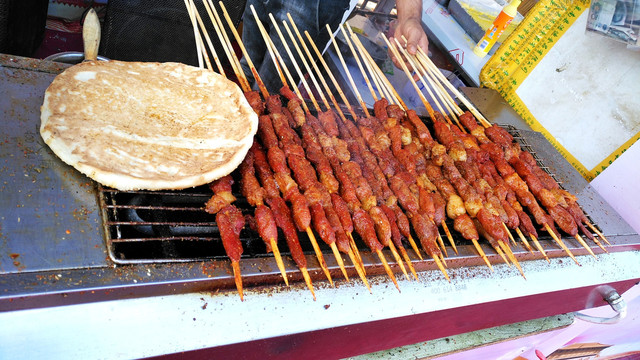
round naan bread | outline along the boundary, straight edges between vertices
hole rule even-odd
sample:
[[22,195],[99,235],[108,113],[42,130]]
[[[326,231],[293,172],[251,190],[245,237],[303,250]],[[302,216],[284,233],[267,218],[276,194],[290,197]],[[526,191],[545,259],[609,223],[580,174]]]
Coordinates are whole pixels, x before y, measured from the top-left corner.
[[67,163],[101,184],[121,190],[139,190],[182,189],[208,183],[232,172],[242,161],[251,145],[258,126],[258,118],[237,85],[217,73],[178,63],[109,62],[93,61],[72,66],[57,76],[46,91],[41,111],[41,136],[57,156]]

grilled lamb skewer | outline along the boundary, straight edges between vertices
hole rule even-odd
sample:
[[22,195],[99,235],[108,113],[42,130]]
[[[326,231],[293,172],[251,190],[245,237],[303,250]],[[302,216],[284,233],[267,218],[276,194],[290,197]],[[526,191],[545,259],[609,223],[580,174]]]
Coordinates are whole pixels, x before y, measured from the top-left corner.
[[277,243],[278,232],[277,227],[273,213],[264,203],[264,199],[266,192],[260,185],[255,175],[253,152],[249,151],[239,168],[241,176],[241,192],[247,200],[249,204],[255,207],[254,216],[258,233],[265,243],[268,252],[273,252],[278,267],[287,286],[289,285],[284,266]]
[[224,249],[231,262],[236,286],[241,300],[243,300],[243,289],[239,263],[243,250],[239,235],[245,223],[244,215],[230,202],[235,201],[235,197],[231,193],[233,181],[231,176],[227,175],[211,183],[210,187],[214,192],[214,196],[206,203],[205,210],[208,212],[216,215],[216,219]]
[[[292,257],[294,261],[298,266],[309,289],[312,293],[315,301],[315,293],[307,269],[307,262],[299,242],[298,235],[292,214],[285,202],[280,196],[279,192],[276,187],[276,194],[270,194],[267,190],[266,201],[273,213],[276,224],[283,232]],[[265,183],[275,183],[272,172],[263,151],[255,141],[250,151],[253,155],[255,169],[261,179],[263,187]],[[304,215],[304,207],[295,207],[296,214],[295,218],[299,221],[304,221],[302,217],[311,215]]]

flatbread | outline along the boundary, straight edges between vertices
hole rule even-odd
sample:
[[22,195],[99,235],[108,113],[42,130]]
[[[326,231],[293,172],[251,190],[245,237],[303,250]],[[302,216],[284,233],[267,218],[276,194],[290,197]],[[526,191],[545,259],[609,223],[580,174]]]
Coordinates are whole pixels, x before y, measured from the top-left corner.
[[109,62],[93,61],[72,66],[57,76],[46,91],[41,111],[41,136],[57,156],[89,177],[104,185],[122,190],[139,190],[181,189],[205,184],[230,173],[241,163],[251,145],[258,126],[258,118],[235,83],[214,72],[178,63]]

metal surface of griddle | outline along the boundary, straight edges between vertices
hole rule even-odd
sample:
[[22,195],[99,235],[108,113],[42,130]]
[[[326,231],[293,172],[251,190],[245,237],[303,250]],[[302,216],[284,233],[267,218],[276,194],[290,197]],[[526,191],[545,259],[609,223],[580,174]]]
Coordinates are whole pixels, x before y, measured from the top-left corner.
[[[140,193],[116,192],[99,186],[59,160],[43,142],[39,135],[39,110],[46,88],[65,65],[10,56],[0,55],[0,86],[6,95],[0,98],[1,111],[7,125],[0,138],[0,152],[2,156],[0,202],[2,206],[0,252],[0,311],[189,292],[234,289],[233,276],[228,262],[222,252],[213,217],[202,212],[202,204],[212,193],[205,187],[188,190],[186,195],[179,192],[153,193],[144,203]],[[508,112],[495,115],[484,113],[491,121],[514,126],[565,188],[579,198],[578,202],[611,242],[610,252],[636,250],[640,248],[640,238],[541,135],[521,126],[519,117]],[[246,287],[262,284],[279,284],[283,281],[271,255],[263,253],[261,240],[249,230],[244,230],[247,261],[241,261],[241,270]],[[483,266],[472,246],[459,242],[459,255],[447,258],[448,267]],[[364,248],[362,254],[368,276],[385,273],[378,259]],[[432,260],[418,260],[411,253],[416,270],[433,272],[433,276],[442,277]],[[313,254],[306,254],[312,278],[319,283],[324,277]],[[289,256],[284,256],[285,266],[291,281],[301,281],[301,274]],[[564,253],[553,243],[543,239],[542,244],[550,257],[565,257]],[[517,246],[514,251],[520,261],[534,260],[540,257]],[[325,256],[328,266],[335,278],[340,278],[340,272],[334,258]],[[587,254],[572,238],[566,243],[577,256]],[[483,248],[493,263],[500,263],[500,259],[486,243]],[[487,101],[480,98],[473,101],[483,112]],[[170,237],[172,245],[162,245],[166,241],[148,239]],[[504,104],[490,104],[490,109],[505,109]],[[154,214],[157,206],[169,208],[161,214]],[[352,277],[357,278],[353,267],[346,266]],[[327,254],[328,248],[321,245]]]

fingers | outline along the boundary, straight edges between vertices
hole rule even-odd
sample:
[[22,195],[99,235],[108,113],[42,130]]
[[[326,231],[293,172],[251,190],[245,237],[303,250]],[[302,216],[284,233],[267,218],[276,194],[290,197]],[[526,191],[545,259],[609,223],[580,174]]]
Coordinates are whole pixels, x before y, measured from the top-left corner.
[[[404,29],[404,35],[407,41],[406,46],[407,51],[412,55],[415,55],[418,47],[421,47],[423,51],[428,52],[428,39],[419,21],[415,19],[411,19],[406,22]],[[400,41],[401,37],[396,36]]]
[[[406,20],[398,22],[393,32],[393,38],[389,38],[394,45],[395,43],[394,37],[401,45],[402,43],[410,55],[416,55],[419,46],[425,53],[428,53],[428,39],[418,19],[406,19]],[[399,59],[389,49],[389,55],[392,61],[397,68],[402,68],[402,64],[403,62],[411,72],[413,70],[410,64],[403,56]]]

